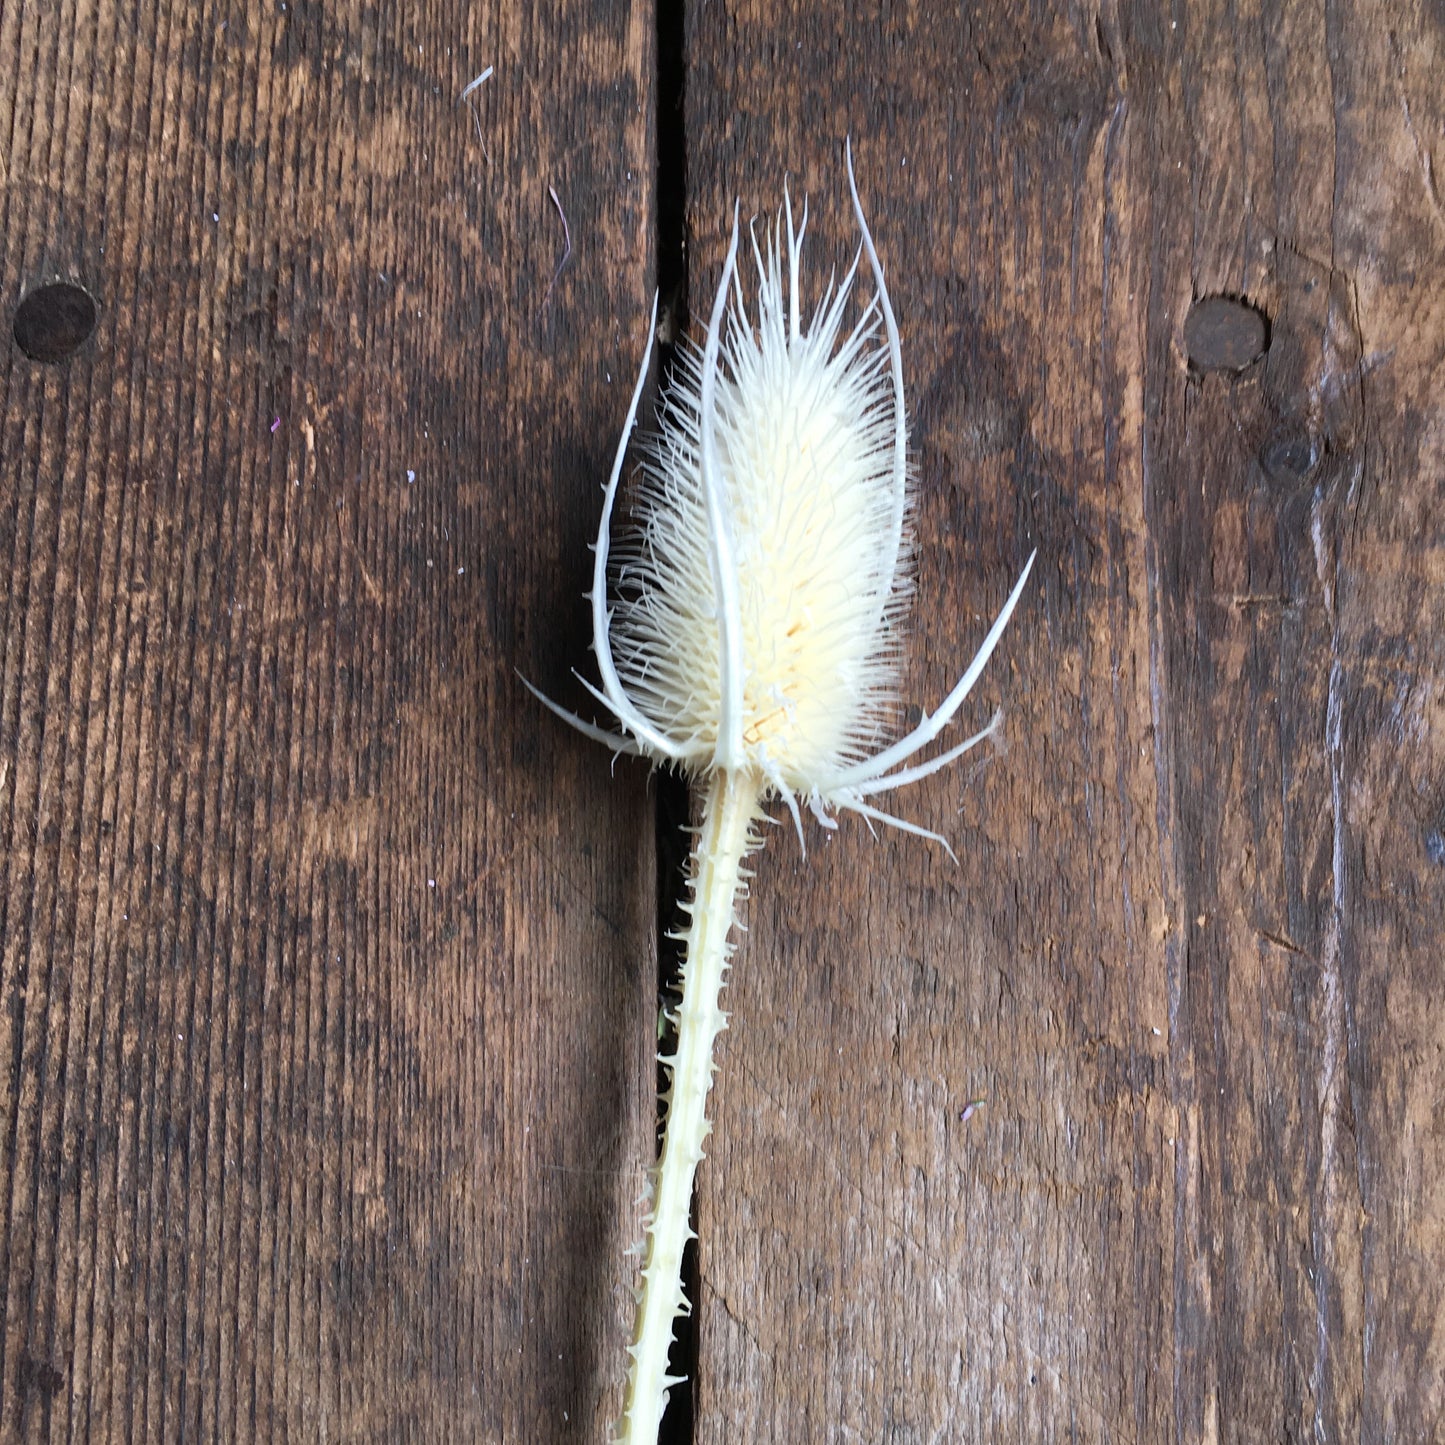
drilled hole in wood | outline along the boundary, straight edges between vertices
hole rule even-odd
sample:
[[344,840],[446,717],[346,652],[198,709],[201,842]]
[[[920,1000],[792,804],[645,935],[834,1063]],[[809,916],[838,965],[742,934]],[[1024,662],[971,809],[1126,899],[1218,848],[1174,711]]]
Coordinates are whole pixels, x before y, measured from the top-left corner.
[[42,285],[25,296],[17,307],[13,324],[14,340],[23,353],[34,360],[51,364],[66,360],[89,338],[95,328],[98,312],[95,301],[84,288],[74,283],[61,281]]

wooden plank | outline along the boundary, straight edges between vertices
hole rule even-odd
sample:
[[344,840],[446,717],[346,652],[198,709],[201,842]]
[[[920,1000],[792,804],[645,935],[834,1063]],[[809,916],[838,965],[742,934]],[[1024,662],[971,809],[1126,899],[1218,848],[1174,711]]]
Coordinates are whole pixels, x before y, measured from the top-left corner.
[[[762,861],[729,995],[711,1155],[701,1177],[698,1440],[1428,1440],[1445,1429],[1445,1220],[1437,1102],[1445,1086],[1439,922],[1445,902],[1445,486],[1437,391],[1445,347],[1441,30],[1408,5],[1105,6],[1102,12],[896,7],[865,18],[844,5],[691,7],[687,113],[693,311],[712,294],[734,196],[747,216],[779,205],[784,177],[809,197],[812,292],[855,245],[840,157],[848,131],[903,332],[918,484],[918,599],[906,699],[931,707],[965,663],[1033,544],[1041,549],[1034,583],[965,723],[1005,705],[1007,747],[985,765],[919,786],[906,812],[952,836],[963,865],[908,839],[810,833],[808,860],[782,831]],[[1184,332],[1194,301],[1242,296],[1270,322],[1268,354],[1238,373],[1190,370]]]
[[[653,26],[649,7],[584,14],[568,4],[218,7],[81,0],[0,8],[0,275],[8,327],[20,297],[56,277],[82,283],[100,303],[96,333],[65,363],[38,364],[6,341],[0,370],[0,1440],[590,1440],[615,1410],[627,1316],[620,1252],[635,1236],[638,1166],[653,1138],[654,904],[651,809],[639,776],[623,782],[539,713],[515,671],[565,693],[585,647],[586,544],[642,342],[653,263]],[[32,318],[31,348],[64,321],[53,308]],[[497,72],[463,105],[457,95],[489,63]]]

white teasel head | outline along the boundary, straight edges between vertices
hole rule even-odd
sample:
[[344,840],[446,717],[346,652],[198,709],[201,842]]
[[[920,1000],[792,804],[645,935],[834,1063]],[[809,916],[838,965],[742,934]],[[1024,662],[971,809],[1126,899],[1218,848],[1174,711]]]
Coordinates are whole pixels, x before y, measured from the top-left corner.
[[635,530],[616,549],[613,601],[607,604],[611,520],[627,447],[649,365],[656,314],[604,501],[590,595],[601,687],[583,684],[616,717],[621,733],[600,728],[536,695],[579,730],[618,751],[643,755],[697,777],[724,770],[745,770],[784,800],[797,823],[801,801],[828,827],[841,809],[943,842],[936,834],[876,808],[870,798],[929,775],[988,737],[998,722],[920,764],[908,760],[946,728],[986,664],[1020,598],[1033,555],[966,672],[938,709],[892,745],[879,746],[896,704],[901,622],[907,603],[909,481],[901,348],[883,271],[860,204],[849,151],[845,154],[850,194],[876,291],[840,343],[858,258],[839,286],[829,283],[805,327],[799,273],[807,207],[796,230],[789,200],[763,251],[752,238],[758,281],[755,316],[748,315],[737,270],[738,213],[702,350],[684,344],[680,366],[664,396],[657,431],[644,440]]

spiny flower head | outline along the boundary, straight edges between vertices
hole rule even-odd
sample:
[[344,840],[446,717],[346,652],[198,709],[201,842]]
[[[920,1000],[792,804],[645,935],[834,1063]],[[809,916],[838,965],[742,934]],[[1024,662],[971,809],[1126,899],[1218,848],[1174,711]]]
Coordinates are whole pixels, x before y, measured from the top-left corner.
[[703,347],[685,347],[655,433],[644,440],[635,529],[617,550],[614,607],[607,602],[611,513],[651,353],[656,301],[646,354],[604,500],[590,597],[601,688],[584,683],[622,725],[621,734],[603,730],[542,699],[586,735],[699,776],[722,770],[745,770],[785,801],[797,822],[801,800],[829,827],[832,809],[848,809],[924,836],[938,836],[874,807],[867,799],[935,771],[988,736],[994,725],[923,763],[900,766],[947,727],[998,641],[1022,591],[1033,557],[966,672],[942,705],[901,740],[874,753],[893,709],[900,653],[898,628],[907,598],[907,446],[901,346],[883,272],[858,196],[849,150],[846,159],[849,189],[876,293],[839,344],[858,260],[840,285],[829,284],[806,329],[801,325],[800,260],[807,211],[795,232],[790,203],[769,235],[766,259],[753,240],[758,282],[755,320],[748,315],[737,273],[738,214]]
[[[723,656],[704,458],[704,427],[710,424],[723,520],[732,557],[741,659],[741,765],[798,796],[872,750],[891,709],[899,655],[896,625],[905,600],[897,571],[903,537],[895,524],[900,495],[895,472],[898,438],[886,351],[872,345],[880,325],[876,300],[837,347],[852,277],[829,292],[807,329],[797,329],[797,293],[790,313],[785,303],[777,231],[765,261],[758,255],[757,325],[751,325],[736,291],[728,313],[710,423],[702,409],[706,353],[688,346],[662,409],[659,432],[645,441],[636,530],[619,549],[612,639],[619,677],[641,712],[665,734],[684,742],[680,764],[697,775],[709,771],[723,745]],[[802,249],[788,213],[786,238],[791,259]]]

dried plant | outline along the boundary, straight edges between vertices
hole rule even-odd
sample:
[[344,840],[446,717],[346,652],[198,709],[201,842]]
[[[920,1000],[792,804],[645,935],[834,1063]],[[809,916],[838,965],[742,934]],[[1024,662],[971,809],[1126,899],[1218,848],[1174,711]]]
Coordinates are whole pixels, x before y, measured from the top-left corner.
[[858,258],[839,286],[830,282],[806,329],[800,321],[799,265],[807,214],[795,230],[789,200],[763,251],[752,241],[759,281],[755,319],[747,314],[737,274],[738,212],[702,349],[683,347],[678,373],[663,399],[657,432],[644,440],[636,530],[617,551],[612,605],[607,601],[611,522],[626,451],[649,365],[656,315],[603,502],[590,596],[600,687],[582,680],[622,730],[605,730],[535,694],[590,739],[683,771],[702,793],[701,822],[691,855],[682,1001],[675,1015],[663,1144],[653,1183],[626,1406],[616,1439],[629,1445],[654,1445],[670,1386],[666,1363],[675,1319],[689,1309],[680,1280],[694,1176],[710,1126],[705,1115],[715,1039],[727,1023],[718,1001],[733,945],[728,941],[765,802],[780,797],[802,837],[802,806],[829,829],[842,809],[944,844],[940,835],[875,806],[877,797],[934,773],[991,736],[999,721],[923,761],[909,761],[948,727],[988,661],[1023,591],[1033,555],[965,672],[940,706],[897,742],[879,746],[895,706],[907,585],[909,488],[902,360],[896,319],[858,195],[850,150],[845,153],[850,194],[876,293],[839,345]]

